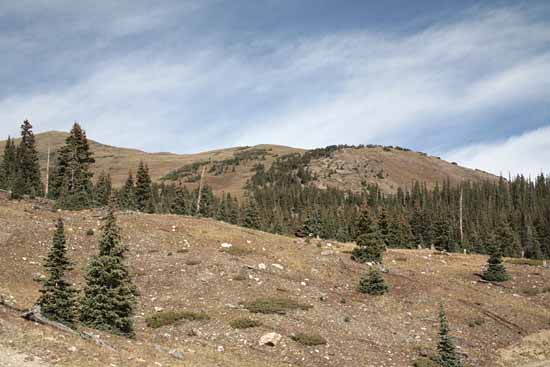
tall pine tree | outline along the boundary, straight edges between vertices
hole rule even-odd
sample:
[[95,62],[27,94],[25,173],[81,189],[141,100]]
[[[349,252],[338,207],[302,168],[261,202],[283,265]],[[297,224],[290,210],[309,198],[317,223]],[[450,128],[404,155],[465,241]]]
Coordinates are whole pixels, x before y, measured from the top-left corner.
[[104,220],[102,231],[102,236],[99,242],[99,254],[91,259],[88,265],[86,277],[86,285],[81,305],[81,311],[80,320],[87,326],[121,335],[134,336],[132,318],[135,302],[136,289],[132,283],[125,260],[126,247],[121,242],[121,236],[112,207],[109,207],[108,213]]
[[152,184],[151,179],[149,175],[149,170],[147,165],[140,161],[137,172],[135,191],[134,189],[135,196],[136,208],[139,211],[145,212],[151,209],[152,191]]
[[456,350],[454,340],[449,334],[449,327],[447,319],[444,308],[442,304],[440,304],[439,317],[440,327],[439,334],[438,353],[437,362],[443,367],[463,367],[462,361]]
[[19,198],[24,195],[28,195],[32,197],[43,195],[43,185],[40,172],[38,153],[36,147],[36,142],[31,123],[26,119],[21,126],[21,140],[16,153],[16,174],[13,190],[13,196]]
[[41,296],[37,302],[41,309],[42,314],[52,321],[56,321],[68,325],[72,325],[76,318],[76,312],[77,308],[76,301],[76,291],[72,286],[65,278],[65,272],[72,270],[72,265],[67,256],[67,252],[63,220],[59,219],[56,225],[56,230],[54,234],[53,241],[50,251],[44,265],[48,274],[41,290]]

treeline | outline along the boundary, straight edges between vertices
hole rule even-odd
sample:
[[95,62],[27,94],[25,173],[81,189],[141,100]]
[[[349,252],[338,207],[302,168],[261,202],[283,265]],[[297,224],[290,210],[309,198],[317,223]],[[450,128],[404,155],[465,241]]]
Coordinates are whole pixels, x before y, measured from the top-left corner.
[[[394,195],[384,195],[376,185],[364,184],[361,192],[316,188],[315,177],[308,167],[312,160],[330,156],[336,151],[349,146],[334,146],[278,157],[268,169],[262,164],[256,164],[254,175],[247,184],[245,197],[238,200],[230,194],[214,195],[210,187],[190,189],[184,185],[163,181],[153,184],[146,163],[140,163],[134,175],[131,170],[124,185],[117,189],[113,188],[110,176],[100,172],[94,181],[91,171],[94,160],[84,130],[75,123],[64,146],[56,153],[49,180],[48,197],[54,200],[59,208],[76,210],[113,204],[122,209],[154,213],[165,213],[210,217],[230,223],[274,233],[307,237],[311,236],[347,242],[356,240],[361,231],[359,218],[365,208],[379,229],[386,247],[416,248],[433,246],[450,252],[466,250],[479,253],[487,253],[497,244],[504,256],[539,258],[550,258],[550,178],[541,174],[534,180],[519,176],[513,179],[481,182],[466,182],[452,186],[448,180],[430,190],[426,184],[416,183],[409,189],[399,189]],[[38,165],[38,155],[30,123],[26,120],[22,126],[22,141],[16,148],[13,139],[8,139],[0,167],[0,188],[11,190],[14,198],[43,195],[44,189]]]

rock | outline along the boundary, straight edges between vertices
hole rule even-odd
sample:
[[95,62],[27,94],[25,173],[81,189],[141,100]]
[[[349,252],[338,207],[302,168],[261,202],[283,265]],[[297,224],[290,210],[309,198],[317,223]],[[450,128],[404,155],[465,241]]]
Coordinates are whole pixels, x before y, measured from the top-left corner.
[[270,332],[270,333],[265,334],[261,337],[259,341],[259,345],[275,346],[279,343],[283,336],[279,334],[274,332]]
[[332,250],[325,250],[321,252],[321,256],[329,256],[334,254],[334,251]]
[[217,347],[217,351],[221,353],[222,352],[224,352],[224,347],[220,345],[220,346]]
[[169,351],[169,354],[173,357],[180,360],[184,358],[184,354],[180,350],[174,349],[173,349]]
[[160,307],[155,306],[154,308],[155,312],[160,312],[164,309],[161,307]]
[[285,269],[284,268],[281,264],[274,263],[276,264],[272,264],[272,266],[281,270]]
[[267,266],[265,264],[261,263],[259,264],[258,265],[258,269],[262,270],[266,270]]
[[77,348],[74,346],[72,346],[68,348],[69,351],[73,353],[77,351]]
[[229,248],[233,247],[233,245],[229,243],[222,243],[221,246],[223,248]]

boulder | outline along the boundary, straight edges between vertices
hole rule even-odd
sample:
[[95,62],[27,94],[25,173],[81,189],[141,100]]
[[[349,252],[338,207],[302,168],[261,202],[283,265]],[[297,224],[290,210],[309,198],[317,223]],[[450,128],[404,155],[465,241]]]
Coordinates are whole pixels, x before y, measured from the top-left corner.
[[270,332],[270,333],[265,334],[261,337],[259,341],[259,345],[275,346],[279,343],[283,336],[279,334],[274,332]]

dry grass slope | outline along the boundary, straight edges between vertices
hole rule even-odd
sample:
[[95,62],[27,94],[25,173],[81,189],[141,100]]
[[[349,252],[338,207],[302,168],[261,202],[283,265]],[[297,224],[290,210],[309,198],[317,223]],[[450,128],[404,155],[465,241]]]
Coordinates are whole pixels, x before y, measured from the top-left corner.
[[[0,305],[0,350],[14,350],[53,366],[156,366],[248,366],[408,366],[421,352],[433,350],[436,344],[438,327],[437,312],[438,302],[445,302],[453,333],[470,366],[528,366],[526,357],[514,358],[513,350],[525,351],[522,341],[544,345],[540,338],[525,341],[524,337],[550,329],[550,293],[529,294],[525,290],[544,287],[550,283],[550,271],[541,267],[509,263],[508,267],[514,279],[499,286],[478,282],[477,274],[487,260],[485,256],[456,254],[435,257],[429,250],[389,250],[384,259],[388,272],[384,275],[392,287],[389,294],[374,298],[356,292],[357,280],[369,267],[351,261],[348,254],[351,244],[320,241],[307,244],[300,240],[245,229],[207,219],[118,212],[124,240],[130,249],[128,262],[140,295],[135,319],[137,336],[132,340],[96,333],[115,347],[114,352],[94,344],[21,319],[12,311]],[[102,211],[56,212],[34,207],[31,203],[0,201],[0,293],[8,303],[20,308],[30,307],[39,294],[42,263],[49,247],[55,219],[61,215],[65,220],[70,257],[77,263],[70,278],[81,287],[83,272],[88,257],[97,251],[97,235],[87,236],[88,229],[98,230]],[[285,307],[284,313],[252,313],[244,307],[259,300],[278,300],[267,304]],[[157,329],[147,326],[147,316],[179,310],[186,311],[177,315],[178,323],[162,322]],[[263,334],[274,331],[284,336],[276,347],[258,346],[258,340]],[[237,257],[220,250],[224,241],[249,250]],[[239,319],[252,319],[260,323],[254,328],[234,328],[233,322]],[[184,357],[181,361],[169,353],[174,350],[181,351]],[[329,247],[336,251],[327,257],[320,254]],[[206,314],[198,319],[187,312]],[[189,260],[201,259],[199,264],[189,265]],[[507,364],[499,364],[500,355]]]

